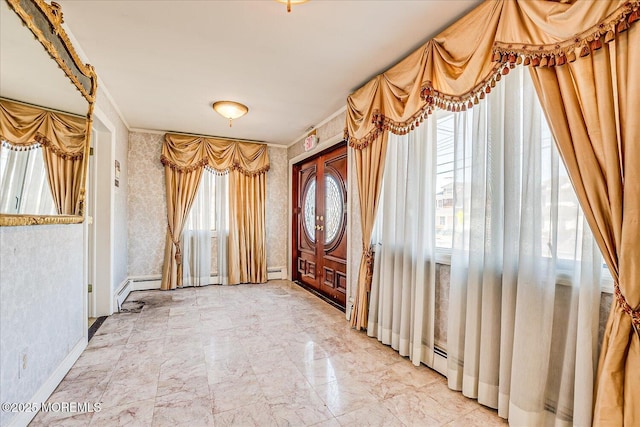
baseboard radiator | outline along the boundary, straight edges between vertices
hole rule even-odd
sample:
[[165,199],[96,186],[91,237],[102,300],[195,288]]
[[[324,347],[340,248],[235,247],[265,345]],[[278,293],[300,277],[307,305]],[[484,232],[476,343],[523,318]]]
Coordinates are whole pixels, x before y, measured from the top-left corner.
[[122,304],[126,299],[131,291],[133,290],[133,280],[127,279],[120,287],[115,296],[115,306],[118,312],[120,312]]
[[283,280],[287,278],[287,271],[286,267],[268,267],[267,272],[267,279],[270,280]]
[[438,346],[434,346],[434,364],[433,369],[446,377],[447,375],[447,351]]

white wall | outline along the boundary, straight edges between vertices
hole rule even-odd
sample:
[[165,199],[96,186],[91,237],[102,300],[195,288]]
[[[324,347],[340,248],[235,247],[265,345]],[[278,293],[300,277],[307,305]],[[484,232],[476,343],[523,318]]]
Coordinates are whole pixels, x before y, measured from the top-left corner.
[[[83,258],[83,226],[79,224],[61,225],[10,227],[0,227],[0,402],[33,402],[37,392],[54,374],[77,345],[86,346],[86,320],[84,316]],[[7,425],[15,414],[8,412],[0,412],[0,425]],[[26,353],[26,369],[21,369],[22,355]]]
[[[120,164],[120,178],[119,187],[115,187],[112,179],[111,190],[113,197],[113,255],[112,288],[114,289],[128,277],[128,179],[129,171],[128,162],[129,132],[127,127],[110,101],[103,90],[99,88],[97,97],[96,106],[106,117],[113,127],[114,157]],[[112,162],[111,167],[113,171],[115,166]]]

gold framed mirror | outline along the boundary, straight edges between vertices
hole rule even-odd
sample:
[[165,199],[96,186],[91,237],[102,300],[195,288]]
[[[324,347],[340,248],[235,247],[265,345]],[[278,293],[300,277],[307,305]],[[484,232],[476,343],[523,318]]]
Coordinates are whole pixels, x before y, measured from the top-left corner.
[[82,223],[84,216],[85,190],[93,112],[97,87],[97,76],[92,66],[81,61],[62,26],[64,18],[60,7],[56,2],[47,3],[43,0],[0,0],[0,49],[2,56],[0,63],[0,206],[0,226]]

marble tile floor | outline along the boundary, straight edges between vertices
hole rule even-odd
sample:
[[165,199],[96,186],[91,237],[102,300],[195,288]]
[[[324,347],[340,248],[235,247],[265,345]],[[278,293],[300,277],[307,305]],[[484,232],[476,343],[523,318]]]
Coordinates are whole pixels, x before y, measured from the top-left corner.
[[343,313],[289,281],[271,281],[263,285],[212,286],[171,291],[140,291],[130,294],[129,299],[145,303],[138,312],[114,314],[105,321],[79,359],[52,395],[48,402],[101,402],[100,412],[39,413],[30,426],[314,426],[480,426],[507,425],[495,412],[447,388],[445,378],[424,366],[416,367],[406,358],[362,332],[351,329]]

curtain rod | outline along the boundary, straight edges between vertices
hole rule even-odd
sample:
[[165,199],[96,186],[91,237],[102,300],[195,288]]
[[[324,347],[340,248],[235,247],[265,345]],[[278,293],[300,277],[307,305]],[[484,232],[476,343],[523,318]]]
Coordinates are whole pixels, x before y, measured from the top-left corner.
[[26,106],[38,108],[55,113],[59,113],[79,118],[86,119],[86,115],[82,115],[52,108],[26,102],[12,99],[4,97],[0,97],[0,100],[4,100],[10,102]]
[[216,136],[199,134],[186,132],[167,131],[166,133],[179,135],[199,137],[202,138],[210,138],[231,141],[243,142],[260,144],[265,145],[269,145],[263,141],[247,139],[237,138],[233,138]]

